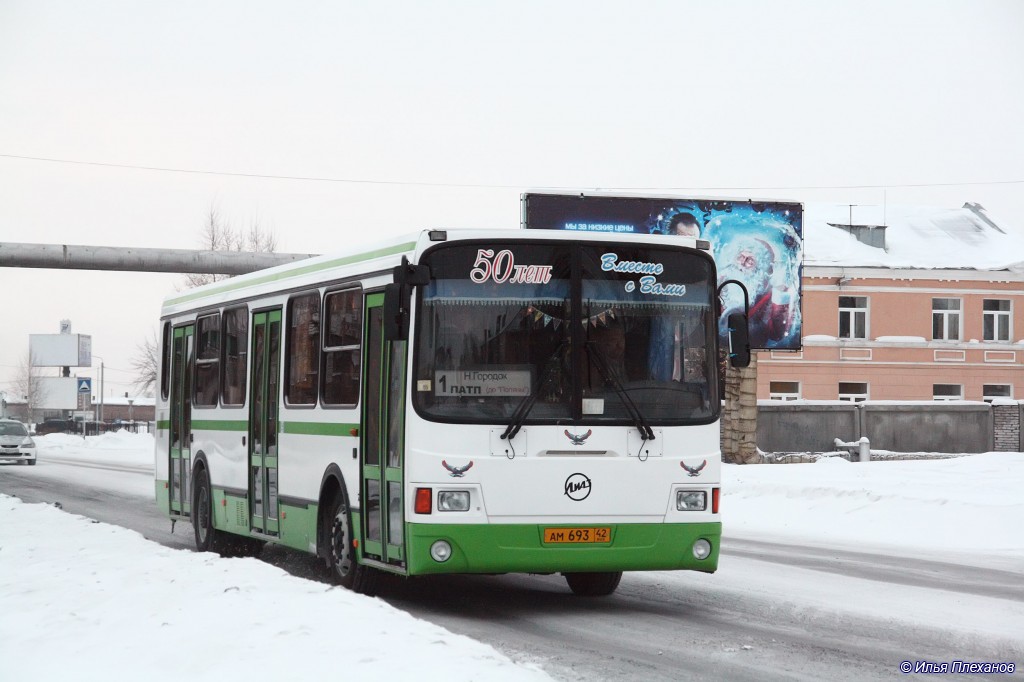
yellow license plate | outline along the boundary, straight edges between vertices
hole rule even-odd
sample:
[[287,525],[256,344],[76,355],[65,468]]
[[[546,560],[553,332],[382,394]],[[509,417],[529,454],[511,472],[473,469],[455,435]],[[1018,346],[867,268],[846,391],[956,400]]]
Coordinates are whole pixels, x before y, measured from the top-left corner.
[[544,528],[544,543],[608,543],[611,539],[611,527],[575,527],[573,528]]

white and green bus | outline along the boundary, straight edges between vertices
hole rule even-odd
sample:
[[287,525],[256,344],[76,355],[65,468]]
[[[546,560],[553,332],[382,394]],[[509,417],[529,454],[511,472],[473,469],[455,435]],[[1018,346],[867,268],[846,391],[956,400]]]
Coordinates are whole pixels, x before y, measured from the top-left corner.
[[[190,519],[198,549],[236,555],[256,553],[268,541],[321,556],[338,584],[371,594],[383,572],[407,576],[444,573],[561,573],[576,594],[601,595],[615,591],[623,571],[681,569],[715,572],[719,553],[720,450],[716,270],[706,242],[680,237],[592,234],[520,230],[434,230],[372,248],[296,262],[179,293],[163,303],[156,450],[156,501],[173,521]],[[746,320],[735,315],[736,365],[743,362]]]

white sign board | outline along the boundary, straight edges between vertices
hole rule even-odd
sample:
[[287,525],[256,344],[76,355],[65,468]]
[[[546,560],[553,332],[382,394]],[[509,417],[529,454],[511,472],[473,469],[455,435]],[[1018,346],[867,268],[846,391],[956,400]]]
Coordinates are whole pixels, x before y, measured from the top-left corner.
[[76,334],[30,334],[30,352],[33,366],[40,367],[74,367],[91,366],[91,336]]
[[435,371],[434,392],[436,396],[496,397],[525,396],[531,393],[531,372],[527,370],[495,369]]
[[79,379],[72,377],[41,377],[36,380],[38,384],[40,402],[35,406],[39,409],[62,410],[71,410],[78,409],[79,401],[78,385]]

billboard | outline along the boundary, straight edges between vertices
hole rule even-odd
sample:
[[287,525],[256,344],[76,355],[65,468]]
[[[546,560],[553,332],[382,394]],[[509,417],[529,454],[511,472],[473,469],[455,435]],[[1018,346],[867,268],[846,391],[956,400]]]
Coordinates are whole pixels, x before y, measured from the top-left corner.
[[38,409],[59,410],[73,410],[79,408],[79,379],[72,377],[41,377],[37,379],[39,383],[39,403],[34,407]]
[[42,367],[87,367],[92,365],[91,346],[91,335],[69,334],[30,334],[30,352],[33,366]]
[[[739,280],[749,292],[751,349],[800,350],[802,329],[801,284],[803,248],[802,220],[803,210],[801,203],[766,201],[527,193],[522,196],[522,219],[524,228],[587,232],[610,232],[618,234],[658,234],[692,237],[709,242],[718,270],[718,281]],[[742,310],[744,303],[741,288],[728,284],[721,291],[722,313],[719,323],[722,335],[728,314]]]

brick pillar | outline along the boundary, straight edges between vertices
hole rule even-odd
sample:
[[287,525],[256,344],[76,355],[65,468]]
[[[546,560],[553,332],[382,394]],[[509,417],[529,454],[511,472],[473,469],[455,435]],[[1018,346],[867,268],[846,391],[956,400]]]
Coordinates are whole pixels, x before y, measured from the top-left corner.
[[1015,452],[1021,449],[1021,409],[1018,403],[1010,401],[994,401],[992,406],[993,412],[994,434],[994,450]]
[[757,353],[751,353],[750,367],[738,369],[728,366],[726,372],[725,402],[722,419],[722,445],[723,459],[728,462],[739,463],[759,463],[761,458],[757,448]]

